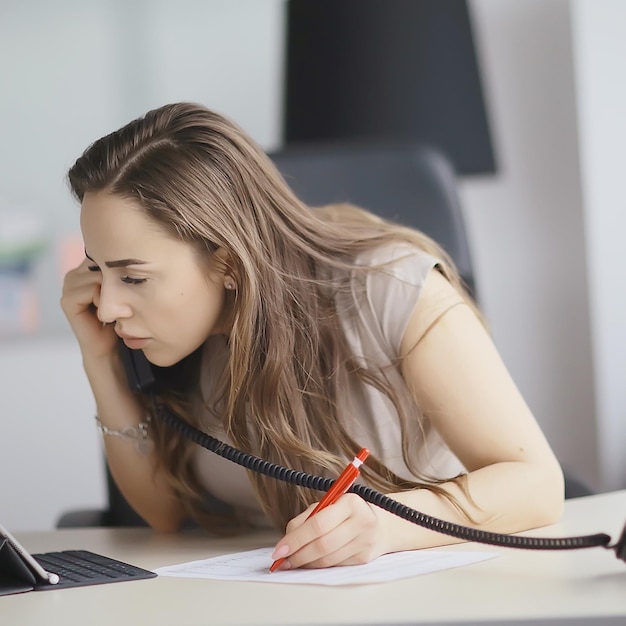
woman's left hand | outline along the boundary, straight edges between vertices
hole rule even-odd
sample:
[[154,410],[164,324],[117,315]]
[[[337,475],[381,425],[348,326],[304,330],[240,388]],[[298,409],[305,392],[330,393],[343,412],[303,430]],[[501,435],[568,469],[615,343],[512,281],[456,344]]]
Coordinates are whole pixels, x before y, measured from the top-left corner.
[[315,506],[313,505],[288,523],[284,537],[279,540],[272,555],[275,560],[282,558],[286,559],[279,569],[283,570],[298,568],[322,568],[343,565],[354,565],[366,563],[385,553],[384,538],[381,521],[383,511],[379,511],[356,494],[346,493],[333,504],[323,509],[310,518],[308,517]]

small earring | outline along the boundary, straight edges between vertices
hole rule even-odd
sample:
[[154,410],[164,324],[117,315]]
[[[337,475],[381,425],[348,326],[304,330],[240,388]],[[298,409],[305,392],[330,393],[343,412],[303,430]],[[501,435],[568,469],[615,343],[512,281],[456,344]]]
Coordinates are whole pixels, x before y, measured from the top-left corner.
[[228,279],[225,283],[225,285],[224,285],[227,290],[234,290],[235,288],[235,286],[234,282],[230,279]]

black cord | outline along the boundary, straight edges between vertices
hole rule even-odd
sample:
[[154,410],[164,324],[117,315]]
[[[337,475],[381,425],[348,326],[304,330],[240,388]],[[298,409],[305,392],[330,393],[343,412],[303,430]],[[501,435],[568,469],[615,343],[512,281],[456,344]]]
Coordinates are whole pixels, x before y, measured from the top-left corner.
[[[524,537],[485,531],[441,520],[413,509],[371,488],[358,484],[352,486],[349,491],[354,492],[366,501],[410,522],[439,533],[474,542],[506,547],[536,550],[564,550],[602,547],[615,549],[617,558],[626,561],[626,527],[618,543],[610,547],[611,536],[604,533],[581,536],[558,538]],[[171,428],[197,444],[218,455],[257,473],[279,480],[307,488],[327,492],[334,480],[284,467],[239,450],[199,430],[165,407],[154,404],[155,413]]]

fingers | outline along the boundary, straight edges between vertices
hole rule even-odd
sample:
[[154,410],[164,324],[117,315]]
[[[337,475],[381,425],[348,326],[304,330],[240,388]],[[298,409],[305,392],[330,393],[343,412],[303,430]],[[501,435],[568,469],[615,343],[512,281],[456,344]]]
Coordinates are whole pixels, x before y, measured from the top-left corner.
[[311,508],[293,519],[288,525],[286,534],[277,544],[272,558],[287,558],[280,569],[288,569],[301,567],[316,568],[365,563],[382,554],[382,550],[377,518],[370,505],[355,494],[345,494],[337,502],[307,519]]
[[83,355],[100,356],[109,355],[115,350],[117,343],[117,338],[112,327],[104,327],[97,317],[97,308],[100,302],[100,293],[102,277],[100,272],[89,271],[90,262],[86,259],[78,267],[71,270],[65,275],[61,300],[61,307],[81,347]]
[[63,310],[68,314],[84,311],[86,307],[92,304],[97,305],[101,280],[100,273],[89,271],[86,259],[81,265],[69,271],[65,276],[63,284],[61,303]]

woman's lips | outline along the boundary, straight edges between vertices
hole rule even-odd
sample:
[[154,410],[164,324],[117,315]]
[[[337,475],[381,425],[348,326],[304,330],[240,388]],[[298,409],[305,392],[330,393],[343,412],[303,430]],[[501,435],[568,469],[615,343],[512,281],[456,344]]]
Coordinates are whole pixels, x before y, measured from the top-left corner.
[[130,336],[122,334],[117,335],[122,339],[125,345],[130,349],[141,349],[149,342],[149,338],[143,338]]

